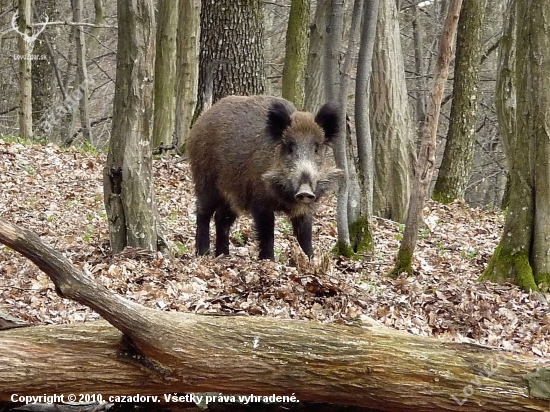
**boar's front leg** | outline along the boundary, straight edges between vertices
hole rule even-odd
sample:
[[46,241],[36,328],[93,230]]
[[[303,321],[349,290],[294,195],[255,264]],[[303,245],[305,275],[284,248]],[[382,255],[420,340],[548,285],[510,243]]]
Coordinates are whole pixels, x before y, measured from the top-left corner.
[[259,241],[259,259],[267,259],[274,260],[274,211],[261,206],[255,206],[251,208],[251,212],[255,225]]
[[214,217],[216,229],[216,257],[223,254],[228,255],[229,253],[229,232],[232,225],[235,221],[237,216],[228,204],[224,202],[224,203],[219,206],[216,211]]
[[204,199],[199,197],[197,200],[197,208],[196,212],[197,220],[196,238],[195,239],[196,253],[199,255],[205,255],[209,253],[210,247],[210,238],[209,233],[210,221],[217,205],[216,202],[208,198]]
[[291,221],[293,228],[294,235],[296,236],[299,244],[306,255],[310,258],[313,256],[312,237],[312,223],[313,219],[312,216],[303,215],[291,217]]

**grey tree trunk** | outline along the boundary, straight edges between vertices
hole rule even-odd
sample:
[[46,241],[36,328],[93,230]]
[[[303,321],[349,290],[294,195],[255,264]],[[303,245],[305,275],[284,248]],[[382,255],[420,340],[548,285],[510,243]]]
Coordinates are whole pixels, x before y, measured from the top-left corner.
[[332,0],[328,16],[326,29],[327,35],[324,53],[324,73],[325,94],[328,101],[337,101],[341,107],[339,136],[334,145],[333,149],[337,167],[341,169],[345,172],[345,178],[341,183],[338,190],[337,213],[338,240],[335,249],[336,253],[345,256],[350,256],[353,252],[350,242],[348,212],[348,188],[349,176],[346,141],[346,112],[345,103],[342,102],[341,89],[341,81],[339,61],[342,45],[344,9],[344,3],[340,0]]
[[109,148],[109,152],[104,172],[104,197],[108,220],[112,252],[118,253],[127,246],[157,250],[160,233],[160,224],[157,214],[154,190],[152,179],[152,152],[150,131],[152,118],[153,92],[152,82],[155,36],[154,12],[152,0],[137,0],[133,2],[118,0],[118,40],[117,63],[112,135]]
[[163,144],[167,145],[172,142],[172,136],[174,128],[175,104],[176,43],[178,8],[179,0],[160,0],[158,4],[158,17],[156,39],[156,50],[154,84],[154,105],[153,146],[157,147]]
[[265,89],[265,74],[263,50],[263,16],[261,0],[250,0],[239,2],[232,0],[203,1],[201,12],[200,54],[199,63],[199,75],[197,105],[194,115],[194,119],[219,99],[229,95],[241,95],[262,94]]
[[[499,52],[495,96],[496,94],[495,104],[501,138],[505,152],[509,172],[513,168],[512,159],[511,147],[515,147],[516,131],[516,120],[517,104],[516,97],[517,93],[516,74],[516,51],[517,7],[516,0],[508,0],[506,16],[504,20],[503,34],[499,43]],[[506,186],[502,202],[502,209],[507,208],[509,199],[510,190],[510,179],[508,174]]]
[[422,220],[422,211],[433,173],[435,162],[435,156],[437,129],[444,88],[448,77],[450,63],[452,58],[453,42],[458,22],[462,0],[450,0],[449,7],[439,43],[439,50],[432,88],[428,100],[428,106],[425,120],[423,126],[421,144],[413,182],[413,188],[407,217],[406,226],[396,260],[397,261],[391,275],[396,276],[403,272],[412,275],[412,266],[413,254],[416,246],[419,228]]
[[[19,83],[20,87],[19,106],[19,134],[21,138],[29,139],[33,136],[32,121],[32,86],[31,63],[32,43],[26,41],[25,36],[19,35],[18,38],[19,64]],[[31,5],[31,0],[19,0],[18,5],[18,29],[20,33],[30,33],[32,29],[30,27],[32,18]]]
[[373,66],[371,84],[371,106],[374,110],[370,111],[371,132],[373,137],[374,169],[374,185],[373,214],[400,222],[405,222],[410,196],[410,184],[413,162],[415,158],[413,124],[411,118],[405,80],[403,54],[401,48],[399,25],[395,0],[380,0],[380,5],[373,56]]
[[347,149],[348,157],[347,161],[348,177],[348,187],[347,210],[348,228],[352,224],[358,221],[360,214],[360,202],[361,192],[356,167],[356,157],[354,153],[354,148],[353,139],[351,139],[351,130],[348,131],[347,123],[348,113],[348,100],[352,69],[355,65],[355,56],[361,24],[361,13],[363,5],[363,0],[355,0],[353,4],[352,18],[350,26],[348,43],[341,71],[341,75],[339,95],[338,99],[341,110],[341,124],[346,124],[346,135],[350,137],[347,141]]
[[379,0],[365,0],[363,7],[363,17],[357,66],[357,72],[355,96],[355,115],[357,150],[358,155],[357,172],[359,180],[361,197],[360,202],[360,217],[356,222],[351,224],[351,241],[353,249],[360,253],[364,251],[371,250],[373,246],[372,241],[373,237],[372,230],[374,175],[372,141],[370,126],[370,81],[372,70],[372,61],[378,16]]
[[477,118],[479,74],[481,63],[483,24],[487,0],[464,0],[458,24],[455,68],[454,72],[453,95],[450,123],[443,157],[436,183],[432,196],[434,200],[444,203],[449,203],[456,199],[462,199],[470,176],[474,151],[476,123]]
[[[50,52],[51,44],[55,44],[57,37],[57,30],[45,30],[37,39],[35,43],[33,53],[39,57],[32,62],[32,97],[33,119],[35,123],[39,120],[45,118],[49,112],[54,109],[59,99],[56,97],[56,74],[54,68],[56,64],[55,58]],[[46,16],[52,21],[58,20],[59,14],[57,0],[42,0],[36,4],[33,14],[41,20]]]
[[424,27],[420,17],[419,6],[414,6],[414,18],[412,22],[415,59],[415,75],[417,76],[415,96],[415,118],[417,126],[417,131],[421,130],[422,123],[425,119],[426,101],[426,83],[424,57],[423,50],[425,34],[424,31]]
[[[550,104],[550,67],[545,60],[550,54],[550,0],[526,0],[510,2],[503,52],[515,53],[515,71],[522,74],[516,76],[517,94],[517,112],[515,124],[508,120],[501,126],[506,131],[503,135],[507,140],[506,146],[510,164],[510,190],[508,211],[503,236],[482,278],[498,282],[513,282],[526,290],[548,289],[550,285],[550,255],[548,248],[550,237],[550,127],[547,111]],[[513,46],[513,41],[510,37],[511,29],[516,24],[517,50]],[[512,102],[513,98],[507,92],[501,90],[498,95]],[[499,80],[499,88],[503,86],[502,80],[515,73],[503,73]],[[506,101],[499,103],[499,118],[503,113],[503,105]],[[501,69],[508,70],[501,55]],[[515,138],[508,133],[515,128]],[[517,23],[514,24],[514,13],[517,13]]]
[[179,13],[176,46],[176,105],[175,126],[176,146],[181,147],[186,140],[191,126],[191,122],[193,115],[193,111],[196,105],[196,100],[198,81],[198,69],[200,21],[200,12],[201,4],[200,0],[179,0]]
[[[78,101],[81,125],[83,136],[85,140],[93,144],[91,132],[90,116],[89,101],[88,78],[86,60],[86,46],[84,33],[81,26],[74,26],[74,34],[76,50],[77,68],[77,72],[75,82],[76,85],[75,90],[80,90],[81,94],[78,95],[79,99]],[[83,9],[83,0],[71,0],[73,12],[73,21],[82,23],[83,19],[82,13]]]
[[282,79],[282,97],[294,103],[297,108],[302,109],[304,105],[305,69],[307,58],[308,32],[310,16],[311,0],[292,0],[289,19],[286,36],[285,58]]
[[315,11],[313,23],[310,29],[310,33],[308,57],[305,72],[305,93],[304,106],[305,110],[314,113],[325,103],[325,88],[323,84],[323,60],[325,48],[326,24],[328,15],[330,8],[331,0],[318,0]]

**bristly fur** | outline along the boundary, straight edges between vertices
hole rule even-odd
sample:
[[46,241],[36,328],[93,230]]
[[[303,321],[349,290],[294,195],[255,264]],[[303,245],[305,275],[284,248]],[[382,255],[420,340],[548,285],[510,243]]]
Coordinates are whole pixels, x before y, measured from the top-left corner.
[[311,228],[316,206],[327,192],[336,188],[343,175],[342,171],[326,165],[325,151],[338,134],[338,112],[334,105],[324,105],[315,117],[310,113],[297,111],[291,103],[283,99],[266,96],[230,96],[219,101],[201,116],[192,129],[187,144],[187,148],[197,196],[197,224],[196,245],[198,254],[206,254],[210,250],[209,223],[214,215],[216,226],[216,255],[229,253],[229,229],[239,213],[251,213],[255,223],[260,245],[260,258],[274,259],[273,242],[274,212],[284,212],[289,216],[300,245],[308,257],[313,254]]

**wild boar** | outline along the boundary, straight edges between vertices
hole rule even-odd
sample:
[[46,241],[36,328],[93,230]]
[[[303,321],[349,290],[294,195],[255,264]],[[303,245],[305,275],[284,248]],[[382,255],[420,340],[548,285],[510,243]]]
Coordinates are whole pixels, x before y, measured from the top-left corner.
[[330,103],[324,104],[316,115],[299,111],[288,100],[267,96],[230,96],[220,100],[200,117],[192,129],[186,145],[195,186],[197,214],[196,251],[199,255],[207,254],[210,248],[209,229],[210,220],[214,214],[216,233],[215,255],[229,254],[229,231],[238,214],[248,213],[252,215],[259,241],[259,259],[274,259],[274,212],[285,212],[289,217],[296,237],[303,251],[309,257],[313,256],[312,237],[312,223],[317,203],[329,191],[335,189],[343,177],[342,170],[334,168],[325,161],[325,153],[339,135],[339,119],[338,108]]

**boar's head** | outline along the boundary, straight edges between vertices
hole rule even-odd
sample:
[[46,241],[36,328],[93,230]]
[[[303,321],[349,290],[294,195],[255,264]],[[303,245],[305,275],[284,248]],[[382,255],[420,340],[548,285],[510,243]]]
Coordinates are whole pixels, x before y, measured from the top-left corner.
[[266,129],[267,138],[272,139],[275,144],[273,167],[261,176],[271,187],[279,198],[289,204],[309,204],[317,201],[327,192],[335,189],[345,174],[342,170],[334,168],[326,162],[326,151],[339,137],[339,110],[334,104],[328,103],[321,107],[316,116],[308,112],[292,111],[282,103],[277,101],[272,103],[268,111]]

